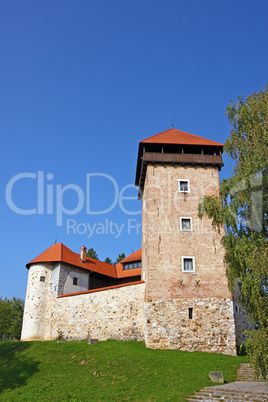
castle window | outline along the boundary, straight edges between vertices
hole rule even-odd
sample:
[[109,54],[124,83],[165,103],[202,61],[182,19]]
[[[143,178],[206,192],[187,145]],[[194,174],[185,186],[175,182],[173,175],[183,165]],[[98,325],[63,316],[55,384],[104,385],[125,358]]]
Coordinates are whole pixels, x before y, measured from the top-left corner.
[[193,257],[183,256],[182,259],[182,271],[185,272],[195,272],[195,258]]
[[40,279],[41,282],[45,282],[45,276],[41,276]]
[[192,319],[193,317],[193,308],[189,308],[188,311],[189,315],[189,319]]
[[179,179],[178,182],[178,188],[179,192],[188,193],[190,192],[190,185],[189,180]]
[[137,261],[129,263],[124,263],[123,266],[123,270],[127,270],[141,268],[141,261]]
[[183,231],[192,231],[192,218],[186,218],[182,217],[184,218],[180,218],[180,230]]
[[78,284],[78,278],[74,277],[73,280],[73,285],[77,286]]

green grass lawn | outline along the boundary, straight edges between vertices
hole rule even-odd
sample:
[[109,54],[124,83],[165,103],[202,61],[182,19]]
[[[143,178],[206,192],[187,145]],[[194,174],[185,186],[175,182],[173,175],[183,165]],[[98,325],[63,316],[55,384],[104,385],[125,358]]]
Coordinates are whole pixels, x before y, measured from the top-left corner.
[[247,362],[247,356],[236,357],[198,352],[185,352],[173,350],[148,350],[142,342],[128,341],[123,342],[111,340],[94,345],[88,345],[87,341],[74,342],[10,342],[0,343],[0,401],[91,401],[129,400],[150,401],[183,401],[187,396],[204,387],[213,385],[208,376],[209,371],[223,371],[225,382],[235,381],[236,372],[241,362]]

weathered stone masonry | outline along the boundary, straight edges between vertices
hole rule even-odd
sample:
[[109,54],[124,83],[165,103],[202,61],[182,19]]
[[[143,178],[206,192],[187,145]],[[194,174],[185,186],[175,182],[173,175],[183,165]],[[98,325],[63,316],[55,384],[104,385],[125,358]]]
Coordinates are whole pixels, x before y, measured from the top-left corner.
[[[236,354],[235,328],[232,297],[228,287],[223,260],[224,252],[221,242],[221,237],[213,228],[208,218],[198,219],[198,205],[204,195],[218,195],[219,183],[218,168],[210,166],[206,167],[178,166],[154,164],[147,166],[143,196],[143,236],[142,255],[144,277],[146,284],[146,329],[145,338],[147,346],[155,348],[166,348],[188,350],[199,350],[230,354]],[[193,256],[195,261],[195,272],[182,272],[182,256]],[[181,232],[180,222],[181,217],[190,217],[192,221],[192,231]],[[178,192],[178,182],[181,178],[190,182],[190,192],[186,194]],[[193,317],[189,319],[189,308],[193,310]]]
[[[146,345],[151,348],[172,349],[178,349],[192,351],[205,351],[233,355],[237,352],[234,347],[235,343],[234,326],[232,303],[230,299],[207,298],[203,299],[182,299],[178,300],[174,299],[159,300],[155,300],[146,303]],[[193,307],[193,318],[189,320],[189,306]]]
[[[55,279],[59,277],[60,264],[49,264],[45,263],[32,265],[29,270],[27,293],[22,333],[21,339],[25,341],[34,340],[49,340],[56,339],[60,332],[66,339],[77,339],[97,338],[100,340],[115,339],[144,340],[144,316],[145,312],[144,303],[144,290],[145,284],[141,283],[133,285],[121,286],[110,289],[99,291],[91,291],[71,296],[58,297],[56,291]],[[40,276],[45,276],[45,282],[40,281]]]

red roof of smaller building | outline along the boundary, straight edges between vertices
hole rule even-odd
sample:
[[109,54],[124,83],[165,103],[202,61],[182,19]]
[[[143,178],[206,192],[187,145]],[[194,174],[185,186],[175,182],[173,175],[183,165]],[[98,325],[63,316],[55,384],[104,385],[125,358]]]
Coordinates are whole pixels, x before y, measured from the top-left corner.
[[86,262],[82,262],[79,254],[75,253],[63,244],[62,243],[58,243],[53,245],[27,264],[26,267],[29,268],[31,264],[42,262],[62,262],[78,267],[96,272],[105,275],[116,278],[116,273],[115,266],[96,260],[86,257]]
[[149,143],[170,144],[193,145],[223,146],[223,144],[195,135],[179,130],[173,128],[150,137],[144,140],[140,141],[140,143]]
[[46,262],[62,262],[68,264],[91,271],[107,276],[114,278],[129,277],[141,275],[141,268],[133,270],[129,270],[123,271],[123,264],[120,263],[115,266],[110,264],[86,257],[86,262],[82,262],[79,254],[75,253],[63,244],[61,243],[56,243],[25,265],[28,269],[32,264]]
[[140,261],[142,258],[142,248],[140,248],[140,249],[134,252],[127,257],[121,261],[121,263],[125,263],[133,261]]
[[140,261],[142,258],[142,249],[140,249],[135,252],[131,254],[119,263],[116,265],[117,275],[118,278],[122,278],[132,276],[137,276],[141,275],[141,268],[137,268],[129,270],[124,270],[123,268],[123,264],[129,262],[136,261]]

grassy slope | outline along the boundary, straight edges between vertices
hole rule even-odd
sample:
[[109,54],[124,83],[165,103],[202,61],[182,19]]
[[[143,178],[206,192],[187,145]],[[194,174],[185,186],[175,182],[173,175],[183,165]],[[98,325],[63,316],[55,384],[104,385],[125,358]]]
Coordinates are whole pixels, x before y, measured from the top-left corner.
[[[88,345],[87,341],[75,342],[54,342],[16,342],[0,343],[0,400],[7,401],[45,401],[50,400],[73,401],[126,400],[179,401],[205,386],[213,385],[208,378],[209,371],[223,371],[225,382],[234,381],[237,369],[241,362],[247,361],[247,357],[232,357],[223,355],[198,352],[184,352],[173,350],[148,350],[143,343],[132,341],[125,342],[115,341],[100,342],[96,345]],[[88,364],[80,364],[84,359]]]

